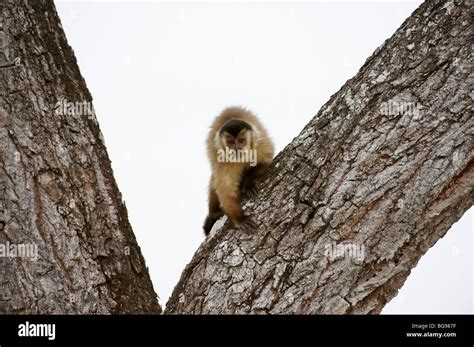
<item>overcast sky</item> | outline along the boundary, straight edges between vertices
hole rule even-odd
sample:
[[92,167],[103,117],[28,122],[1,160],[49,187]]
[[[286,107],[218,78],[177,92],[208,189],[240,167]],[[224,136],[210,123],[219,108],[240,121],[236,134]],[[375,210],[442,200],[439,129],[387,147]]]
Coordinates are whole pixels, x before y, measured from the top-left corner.
[[[279,151],[294,138],[319,109],[347,80],[353,76],[377,47],[388,39],[421,2],[323,2],[279,3],[155,2],[85,2],[57,1],[56,5],[68,40],[76,55],[79,66],[94,99],[94,104],[118,184],[128,208],[130,221],[149,268],[155,289],[164,305],[185,267],[204,238],[201,227],[207,212],[207,187],[210,171],[206,156],[204,143],[211,120],[225,107],[231,105],[244,105],[257,113],[268,129]],[[420,261],[398,294],[384,309],[383,313],[473,313],[473,237],[474,209],[469,211]]]

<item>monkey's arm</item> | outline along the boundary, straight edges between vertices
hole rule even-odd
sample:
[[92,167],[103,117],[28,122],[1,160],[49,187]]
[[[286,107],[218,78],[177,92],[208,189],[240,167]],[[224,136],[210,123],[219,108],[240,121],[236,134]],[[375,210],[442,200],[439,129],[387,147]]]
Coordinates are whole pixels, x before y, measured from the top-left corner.
[[223,195],[220,199],[222,207],[225,213],[229,218],[232,223],[233,227],[240,229],[246,232],[250,232],[256,229],[256,225],[249,217],[245,216],[241,207],[240,201],[238,197],[233,195]]
[[229,218],[235,228],[241,229],[247,232],[255,230],[255,225],[251,219],[244,215],[241,205],[239,195],[240,195],[239,186],[241,173],[236,170],[227,173],[227,176],[223,175],[217,177],[225,177],[227,178],[215,182],[215,187],[220,203],[220,205],[223,211]]

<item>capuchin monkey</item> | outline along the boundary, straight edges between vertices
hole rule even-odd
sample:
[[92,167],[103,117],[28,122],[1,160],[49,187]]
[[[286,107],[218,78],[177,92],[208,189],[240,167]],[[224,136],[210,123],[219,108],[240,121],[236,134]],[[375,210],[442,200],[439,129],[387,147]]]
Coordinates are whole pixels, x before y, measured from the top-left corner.
[[212,171],[209,187],[209,212],[203,227],[205,235],[208,235],[217,219],[226,214],[234,227],[248,232],[255,229],[255,224],[249,217],[245,216],[241,207],[241,197],[246,196],[252,196],[256,194],[255,182],[265,171],[273,159],[274,151],[274,146],[266,130],[254,114],[244,108],[238,107],[228,107],[213,121],[207,140],[207,149]]

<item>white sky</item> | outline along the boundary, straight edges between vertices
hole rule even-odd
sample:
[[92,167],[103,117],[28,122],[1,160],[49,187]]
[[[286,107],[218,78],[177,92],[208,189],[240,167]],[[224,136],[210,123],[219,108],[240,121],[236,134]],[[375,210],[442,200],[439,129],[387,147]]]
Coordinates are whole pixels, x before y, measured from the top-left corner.
[[[207,211],[207,185],[210,172],[204,145],[207,129],[213,117],[226,106],[237,104],[246,106],[258,114],[270,132],[279,151],[294,138],[319,109],[362,65],[367,57],[394,32],[421,2],[303,2],[299,3],[243,2],[141,2],[129,1],[84,2],[63,1],[56,4],[69,43],[74,49],[81,71],[94,98],[94,104],[118,184],[128,208],[130,221],[145,258],[162,306],[166,303],[183,270],[204,238],[201,227]],[[473,313],[473,240],[474,208],[469,211],[420,261],[397,296],[384,308],[384,313]]]

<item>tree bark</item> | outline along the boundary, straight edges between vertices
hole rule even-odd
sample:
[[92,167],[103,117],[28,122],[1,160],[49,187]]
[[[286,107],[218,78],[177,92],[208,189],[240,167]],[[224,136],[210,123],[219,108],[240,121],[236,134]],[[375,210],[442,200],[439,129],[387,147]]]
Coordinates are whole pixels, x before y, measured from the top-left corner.
[[113,176],[110,162],[95,115],[79,105],[92,102],[92,98],[80,73],[73,51],[68,44],[52,1],[1,0],[0,45],[0,83],[1,89],[0,114],[0,245],[7,246],[29,245],[37,247],[38,257],[35,261],[32,257],[4,256],[0,258],[0,313],[157,313],[161,312],[144,260],[129,223],[126,208]]
[[473,89],[472,38],[472,1],[426,1],[402,25],[365,63],[355,77],[348,81],[324,106],[296,138],[277,157],[259,185],[259,196],[245,205],[246,211],[260,226],[254,234],[245,234],[232,228],[221,220],[210,236],[200,247],[183,273],[167,305],[165,313],[263,313],[336,314],[379,313],[387,302],[394,296],[422,255],[439,240],[473,203],[474,171],[473,159],[474,149]]

